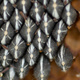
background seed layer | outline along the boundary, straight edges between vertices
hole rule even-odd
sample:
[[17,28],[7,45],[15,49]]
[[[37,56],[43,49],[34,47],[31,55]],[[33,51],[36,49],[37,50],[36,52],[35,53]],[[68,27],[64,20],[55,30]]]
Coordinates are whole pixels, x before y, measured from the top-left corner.
[[[71,0],[30,0],[18,0],[20,1],[14,0],[1,0],[0,3],[0,79],[3,80],[17,80],[22,79],[26,76],[29,71],[30,66],[31,67],[34,67],[34,75],[37,80],[41,80],[42,79],[47,80],[50,73],[50,69],[52,69],[52,67],[50,67],[50,61],[54,61],[52,60],[54,59],[56,63],[61,69],[61,70],[65,72],[67,70],[71,67],[74,58],[69,48],[66,47],[63,42],[64,42],[64,39],[68,33],[68,29],[71,29],[73,24],[77,20],[77,16],[78,12],[73,8],[71,4]],[[11,75],[12,74],[14,75]]]

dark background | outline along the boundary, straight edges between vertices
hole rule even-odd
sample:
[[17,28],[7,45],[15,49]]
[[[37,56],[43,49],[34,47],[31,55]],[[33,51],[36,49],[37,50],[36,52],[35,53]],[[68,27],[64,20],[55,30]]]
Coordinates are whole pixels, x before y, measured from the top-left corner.
[[[76,75],[80,73],[80,17],[78,13],[78,17],[76,21],[72,26],[72,27],[68,32],[66,37],[65,38],[64,42],[67,47],[70,48],[71,51],[75,58],[73,62],[72,67],[66,72],[65,73],[61,71],[61,69],[56,65],[54,61],[51,63],[51,70],[50,75],[48,79],[49,80],[80,80],[79,76],[77,79]],[[80,0],[73,0],[72,3],[72,5],[79,13],[80,9]],[[27,75],[24,79],[25,80],[36,80],[33,75],[33,69],[30,69],[29,73]]]

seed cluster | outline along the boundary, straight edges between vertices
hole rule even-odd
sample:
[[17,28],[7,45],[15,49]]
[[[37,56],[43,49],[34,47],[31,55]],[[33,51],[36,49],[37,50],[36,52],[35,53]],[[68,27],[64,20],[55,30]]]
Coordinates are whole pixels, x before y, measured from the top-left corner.
[[69,27],[70,29],[71,27],[71,25],[76,21],[77,15],[77,11],[70,5],[71,0],[0,0],[0,80],[17,80],[22,79],[25,77],[29,70],[29,67],[35,67],[34,70],[34,75],[37,79],[38,80],[47,80],[50,70],[50,61],[52,61],[54,59],[57,65],[64,71],[66,71],[69,67],[70,69],[73,59],[73,57],[70,51],[63,43],[63,41],[67,33]]

